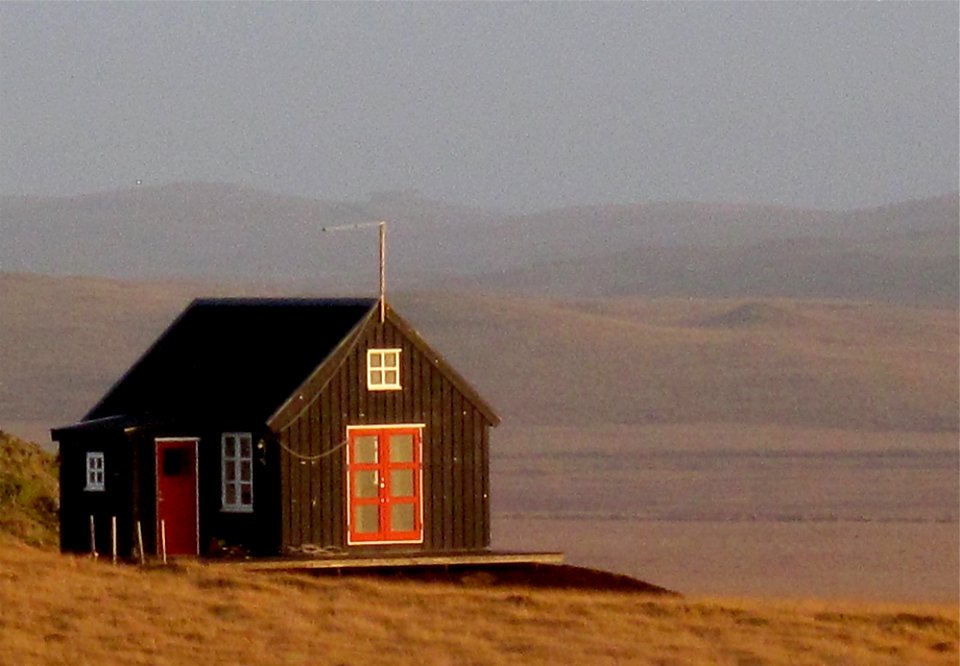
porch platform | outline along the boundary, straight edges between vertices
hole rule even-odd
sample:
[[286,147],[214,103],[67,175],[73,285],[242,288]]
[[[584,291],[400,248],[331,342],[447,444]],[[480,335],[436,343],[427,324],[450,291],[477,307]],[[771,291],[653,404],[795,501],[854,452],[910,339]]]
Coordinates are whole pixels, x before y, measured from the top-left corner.
[[430,568],[492,567],[522,565],[555,565],[563,563],[563,552],[497,552],[483,551],[458,553],[380,553],[372,555],[323,555],[257,559],[229,562],[234,566],[253,571],[279,570],[284,571],[329,570],[350,571],[368,569]]

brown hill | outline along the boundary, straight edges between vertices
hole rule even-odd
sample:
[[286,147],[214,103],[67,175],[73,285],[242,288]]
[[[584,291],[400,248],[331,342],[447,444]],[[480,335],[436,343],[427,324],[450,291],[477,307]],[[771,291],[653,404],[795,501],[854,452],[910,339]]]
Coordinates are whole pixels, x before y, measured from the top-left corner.
[[[402,300],[404,309],[500,407],[507,422],[575,425],[609,423],[776,423],[785,425],[880,430],[956,430],[958,387],[957,319],[955,311],[834,302],[636,299],[593,300],[586,302],[495,296],[433,294]],[[730,320],[744,317],[755,320],[751,326],[729,326]],[[703,326],[720,321],[727,326]]]
[[[879,430],[952,431],[957,430],[958,338],[956,311],[822,301],[621,299],[569,301],[465,293],[396,294],[395,304],[502,412],[508,424],[688,423],[705,422],[756,423]],[[217,287],[186,283],[127,283],[101,279],[55,278],[0,274],[0,419],[9,429],[32,423],[35,437],[41,428],[78,419],[149,345],[193,295],[252,291],[241,286]]]

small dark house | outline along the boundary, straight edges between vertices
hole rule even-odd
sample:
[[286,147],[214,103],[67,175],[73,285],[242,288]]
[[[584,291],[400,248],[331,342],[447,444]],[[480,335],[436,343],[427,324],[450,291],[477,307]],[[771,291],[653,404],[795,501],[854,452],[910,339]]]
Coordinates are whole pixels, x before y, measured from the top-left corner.
[[132,555],[136,547],[138,523],[146,552],[178,554],[203,555],[234,549],[256,555],[278,555],[322,549],[347,556],[385,551],[452,553],[485,550],[490,543],[489,430],[499,419],[489,405],[390,307],[372,299],[205,299],[194,301],[80,422],[51,432],[60,447],[61,549],[70,552],[89,552],[92,522],[97,550],[110,552],[114,519],[120,555]]

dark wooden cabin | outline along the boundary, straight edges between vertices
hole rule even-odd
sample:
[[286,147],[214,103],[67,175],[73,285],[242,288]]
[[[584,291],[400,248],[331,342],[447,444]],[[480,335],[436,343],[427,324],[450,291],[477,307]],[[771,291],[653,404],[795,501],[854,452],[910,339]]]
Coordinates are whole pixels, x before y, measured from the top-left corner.
[[160,552],[163,536],[169,554],[210,555],[232,550],[260,556],[325,551],[346,556],[390,552],[449,553],[484,551],[490,544],[489,429],[500,421],[489,405],[388,305],[381,323],[379,301],[370,299],[204,299],[194,301],[79,423],[51,431],[60,448],[61,549],[68,552],[90,552],[92,515],[98,551],[110,552],[112,518],[116,517],[119,553],[133,555],[139,522],[147,554]]

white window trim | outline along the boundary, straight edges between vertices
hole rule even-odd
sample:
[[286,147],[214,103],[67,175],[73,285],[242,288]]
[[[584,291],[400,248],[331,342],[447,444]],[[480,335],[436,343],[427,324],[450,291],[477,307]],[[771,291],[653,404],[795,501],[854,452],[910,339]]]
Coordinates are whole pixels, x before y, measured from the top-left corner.
[[[367,350],[367,389],[372,391],[402,390],[400,373],[401,359],[401,348],[373,348]],[[396,382],[392,383],[388,383],[382,380],[379,382],[373,382],[373,372],[380,371],[382,378],[387,370],[392,370],[396,372]],[[388,353],[395,353],[397,362],[395,366],[384,366],[383,361],[384,355]],[[382,364],[378,367],[372,367],[371,361],[373,357],[379,355]]]
[[[251,432],[224,432],[221,438],[221,508],[222,512],[241,513],[253,513],[254,496],[253,445]],[[248,460],[250,464],[250,504],[242,503],[240,472],[241,463]],[[236,443],[235,455],[229,459],[234,461],[234,480],[227,480],[227,464],[226,445],[228,438],[234,438]],[[234,502],[227,502],[227,489],[230,484],[235,485]],[[244,457],[241,453],[242,449],[241,444],[245,439],[249,444],[250,457]]]
[[86,454],[86,480],[85,491],[101,492],[105,490],[105,459],[104,452],[100,451],[88,451]]

